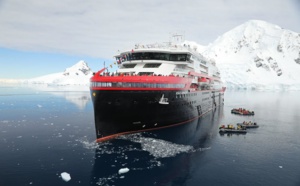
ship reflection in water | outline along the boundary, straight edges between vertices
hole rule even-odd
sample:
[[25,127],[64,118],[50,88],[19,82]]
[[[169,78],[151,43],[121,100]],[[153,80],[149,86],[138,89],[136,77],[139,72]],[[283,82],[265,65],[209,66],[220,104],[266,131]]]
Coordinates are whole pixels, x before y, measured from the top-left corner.
[[[195,161],[197,161],[197,166],[201,166],[201,159],[211,148],[211,142],[218,133],[218,129],[220,121],[223,116],[223,108],[220,107],[200,118],[191,122],[179,126],[153,131],[133,134],[121,136],[116,139],[98,144],[98,146],[95,151],[95,160],[90,183],[92,185],[186,185],[189,179],[192,175],[192,171]],[[119,169],[129,171],[125,173],[119,173]],[[202,162],[204,165],[206,162]],[[128,168],[129,170],[123,168]]]

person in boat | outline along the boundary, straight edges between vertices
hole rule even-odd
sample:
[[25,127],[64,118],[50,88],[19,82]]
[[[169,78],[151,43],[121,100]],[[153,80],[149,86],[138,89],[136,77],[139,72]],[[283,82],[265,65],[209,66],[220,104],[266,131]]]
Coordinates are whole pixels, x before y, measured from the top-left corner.
[[225,128],[225,125],[221,125],[222,126],[218,128],[220,129]]

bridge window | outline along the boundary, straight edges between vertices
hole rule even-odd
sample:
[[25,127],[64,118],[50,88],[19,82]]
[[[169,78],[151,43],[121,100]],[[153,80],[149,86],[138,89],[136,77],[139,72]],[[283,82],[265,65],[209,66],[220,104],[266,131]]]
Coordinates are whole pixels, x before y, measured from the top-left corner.
[[191,55],[189,54],[172,54],[168,53],[152,52],[133,52],[135,53],[130,53],[119,55],[121,56],[116,57],[116,59],[120,64],[120,62],[136,60],[155,60],[174,61],[189,61]]
[[187,57],[187,54],[171,54],[170,57],[170,61],[186,61]]
[[135,64],[122,64],[124,65],[120,68],[133,68],[137,65]]
[[145,64],[143,68],[157,68],[162,64],[160,63],[149,63]]

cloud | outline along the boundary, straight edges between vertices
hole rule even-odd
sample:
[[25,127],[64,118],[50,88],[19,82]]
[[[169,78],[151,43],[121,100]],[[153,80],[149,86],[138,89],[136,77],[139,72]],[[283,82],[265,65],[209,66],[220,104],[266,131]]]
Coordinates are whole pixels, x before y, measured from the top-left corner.
[[281,26],[299,31],[299,24],[300,22],[297,10],[293,6],[295,0],[284,1],[278,0],[273,0],[271,3],[267,0],[246,0],[242,1],[236,0],[197,1],[191,0],[167,0],[163,1],[155,0],[150,1],[130,0],[111,0],[107,1],[101,0],[66,0],[56,1],[46,0],[42,1],[36,0],[29,0],[23,1],[11,0],[0,3],[0,47],[32,51],[42,51],[62,53],[73,55],[87,55],[93,57],[98,57],[111,58],[118,49],[129,49],[137,43],[146,42],[162,42],[168,40],[170,32],[184,32],[186,39],[205,44],[212,42],[220,35],[234,27],[250,19],[262,19]]

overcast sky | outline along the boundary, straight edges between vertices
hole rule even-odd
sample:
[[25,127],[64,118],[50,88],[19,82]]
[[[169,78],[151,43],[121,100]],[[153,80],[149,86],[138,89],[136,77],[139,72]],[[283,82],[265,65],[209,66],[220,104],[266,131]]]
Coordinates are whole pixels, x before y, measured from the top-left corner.
[[170,33],[183,33],[186,40],[193,41],[203,45],[207,45],[219,36],[233,28],[252,19],[263,20],[293,31],[300,33],[300,0],[170,0],[69,0],[25,0],[0,0],[0,78],[21,78],[34,77],[53,72],[59,72],[82,59],[86,60],[93,69],[97,70],[104,60],[110,61],[118,49],[128,49],[138,43],[146,43],[165,42],[169,40]]

